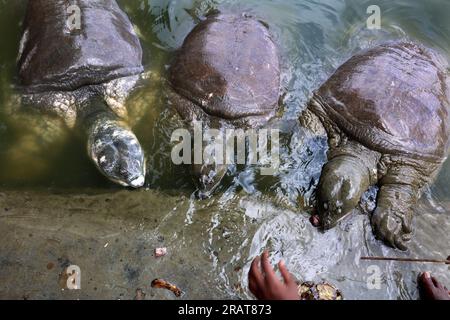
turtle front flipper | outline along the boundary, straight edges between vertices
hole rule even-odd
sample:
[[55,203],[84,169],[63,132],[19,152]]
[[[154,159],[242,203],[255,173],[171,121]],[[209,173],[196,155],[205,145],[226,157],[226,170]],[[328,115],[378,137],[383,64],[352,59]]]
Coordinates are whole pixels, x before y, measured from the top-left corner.
[[91,99],[80,108],[79,116],[83,126],[87,135],[87,142],[88,154],[101,173],[113,182],[117,183],[121,185],[136,188],[142,187],[145,182],[145,159],[144,152],[137,138],[125,121],[117,116],[106,104],[102,98],[97,97]]
[[24,94],[17,96],[17,103],[11,107],[11,113],[15,112],[32,113],[39,113],[51,116],[55,116],[63,120],[69,128],[73,128],[75,125],[77,116],[76,109],[76,97],[71,92],[57,91],[28,94]]
[[[377,206],[371,220],[375,235],[381,240],[393,247],[402,250],[407,250],[407,243],[410,241],[412,233],[412,222],[415,205],[420,197],[422,188],[434,177],[439,166],[438,164],[430,167],[430,163],[420,160],[392,159],[394,158],[389,156],[387,172],[379,182],[380,188],[377,199]],[[383,166],[385,161],[382,161]]]

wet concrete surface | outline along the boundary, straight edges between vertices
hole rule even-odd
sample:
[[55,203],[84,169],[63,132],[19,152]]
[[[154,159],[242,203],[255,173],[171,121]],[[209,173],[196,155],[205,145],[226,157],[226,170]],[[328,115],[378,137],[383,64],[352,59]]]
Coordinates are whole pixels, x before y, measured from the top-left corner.
[[[200,248],[195,249],[196,243],[187,244],[193,249],[185,252],[185,244],[177,245],[173,242],[183,230],[187,200],[182,198],[162,196],[156,192],[137,192],[121,191],[113,194],[85,195],[62,195],[34,192],[18,192],[0,192],[0,232],[2,239],[0,246],[0,298],[25,299],[134,299],[138,288],[146,294],[146,298],[167,299],[175,298],[170,291],[150,288],[151,281],[156,278],[162,278],[174,283],[186,292],[185,297],[210,298],[221,298],[216,292],[212,293],[209,287],[198,283],[204,284],[208,276],[206,269],[201,266],[210,263]],[[78,265],[81,270],[81,290],[69,290],[63,286],[65,282],[61,280],[61,275],[69,265]],[[167,256],[159,258],[154,257],[154,249],[159,247],[169,247]],[[165,224],[164,219],[171,215],[171,223]]]
[[[206,201],[198,201],[188,196],[151,190],[104,192],[85,192],[17,191],[0,191],[0,299],[136,299],[180,299],[168,290],[151,288],[151,281],[157,278],[169,281],[184,291],[181,299],[251,299],[247,286],[247,274],[251,260],[265,249],[270,249],[273,264],[283,257],[291,271],[298,279],[306,281],[328,281],[338,286],[343,292],[346,299],[418,299],[416,278],[420,272],[429,270],[447,286],[449,282],[448,266],[441,265],[359,261],[360,256],[387,256],[417,258],[441,258],[448,253],[450,218],[447,214],[430,213],[429,204],[424,200],[419,207],[415,222],[416,232],[409,251],[404,253],[388,248],[374,238],[367,215],[356,214],[342,222],[337,228],[325,233],[320,232],[308,223],[308,215],[286,207],[267,196],[248,195],[242,192],[220,194]],[[69,265],[77,265],[81,271],[81,290],[67,290],[64,272]],[[369,290],[367,285],[369,266],[377,266],[381,276],[381,287],[377,290]],[[166,246],[168,253],[165,257],[155,258],[154,249]]]

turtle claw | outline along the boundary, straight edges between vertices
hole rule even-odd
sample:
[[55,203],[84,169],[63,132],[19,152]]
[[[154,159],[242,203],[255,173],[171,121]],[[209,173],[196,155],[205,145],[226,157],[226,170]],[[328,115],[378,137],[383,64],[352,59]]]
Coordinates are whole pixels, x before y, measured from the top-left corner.
[[391,246],[400,250],[404,251],[408,250],[407,244],[411,239],[412,235],[412,231],[410,219],[407,219],[405,215],[399,214],[394,211],[385,211],[377,209],[374,214],[371,221],[376,235],[379,239],[384,241]]

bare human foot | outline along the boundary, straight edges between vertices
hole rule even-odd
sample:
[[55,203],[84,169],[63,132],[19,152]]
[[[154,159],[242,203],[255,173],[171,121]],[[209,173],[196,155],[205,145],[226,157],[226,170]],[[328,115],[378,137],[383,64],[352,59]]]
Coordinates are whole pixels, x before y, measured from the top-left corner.
[[440,283],[428,272],[424,272],[419,276],[418,280],[420,295],[422,300],[450,300],[450,295],[448,289]]

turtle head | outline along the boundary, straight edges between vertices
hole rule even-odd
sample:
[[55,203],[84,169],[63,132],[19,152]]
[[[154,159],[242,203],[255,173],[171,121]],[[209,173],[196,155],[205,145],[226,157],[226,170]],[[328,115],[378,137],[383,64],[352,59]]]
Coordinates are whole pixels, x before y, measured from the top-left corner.
[[333,228],[343,219],[351,213],[358,204],[362,195],[369,187],[369,179],[367,167],[356,157],[346,156],[342,156],[333,159],[324,166],[318,187],[318,208],[320,225],[326,230]]
[[126,124],[120,121],[113,120],[99,119],[90,127],[88,134],[88,154],[100,171],[108,178],[112,181],[123,186],[138,188],[143,186],[145,181],[145,159],[143,150],[137,138]]

